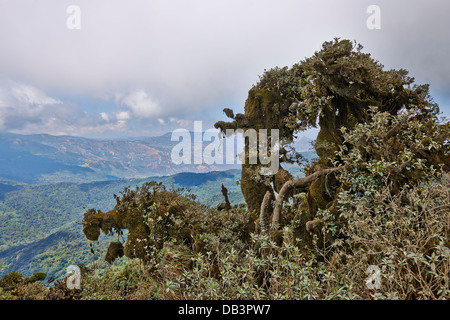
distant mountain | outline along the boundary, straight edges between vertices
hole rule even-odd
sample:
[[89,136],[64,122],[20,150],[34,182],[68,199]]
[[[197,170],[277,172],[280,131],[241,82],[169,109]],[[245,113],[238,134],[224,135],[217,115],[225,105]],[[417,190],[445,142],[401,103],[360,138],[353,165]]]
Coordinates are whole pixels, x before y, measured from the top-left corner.
[[164,176],[182,172],[205,172],[238,168],[238,165],[185,165],[174,165],[171,160],[171,150],[178,142],[171,141],[171,133],[157,137],[145,138],[137,140],[98,140],[67,136],[53,136],[45,134],[33,135],[22,135],[6,133],[1,133],[0,138],[0,182],[36,184],[62,182],[76,182],[97,181],[154,176]]
[[[187,164],[175,165],[171,160],[171,153],[174,146],[178,144],[178,141],[171,141],[171,133],[156,137],[142,138],[134,140],[99,140],[68,136],[53,136],[45,134],[27,135],[22,135],[7,133],[0,133],[0,183],[11,184],[44,184],[60,182],[75,182],[106,181],[118,179],[141,178],[152,176],[167,176],[182,172],[200,172],[220,171],[241,168],[238,164],[209,165],[205,164]],[[297,151],[304,152],[312,149],[310,138],[303,137],[295,141],[294,146]],[[211,142],[204,142],[204,148]],[[195,154],[192,147],[191,152]]]

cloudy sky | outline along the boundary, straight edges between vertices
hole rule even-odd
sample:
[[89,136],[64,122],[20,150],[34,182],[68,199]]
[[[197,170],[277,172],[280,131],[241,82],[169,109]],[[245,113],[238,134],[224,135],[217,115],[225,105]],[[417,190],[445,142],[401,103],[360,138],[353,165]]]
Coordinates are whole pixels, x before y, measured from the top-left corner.
[[[388,69],[406,68],[418,83],[430,83],[432,95],[446,117],[450,115],[450,18],[450,1],[446,0],[269,0],[69,0],[0,0],[0,130],[26,134],[35,133],[64,134],[96,138],[119,138],[158,135],[179,128],[193,129],[193,120],[204,120],[204,129],[225,118],[221,111],[226,107],[242,112],[247,93],[263,71],[276,66],[291,66],[320,49],[322,43],[337,37],[356,40]],[[366,26],[368,6],[374,4],[381,8],[381,30],[371,30]],[[71,4],[80,7],[80,29],[68,29],[76,23],[72,11],[66,11]]]

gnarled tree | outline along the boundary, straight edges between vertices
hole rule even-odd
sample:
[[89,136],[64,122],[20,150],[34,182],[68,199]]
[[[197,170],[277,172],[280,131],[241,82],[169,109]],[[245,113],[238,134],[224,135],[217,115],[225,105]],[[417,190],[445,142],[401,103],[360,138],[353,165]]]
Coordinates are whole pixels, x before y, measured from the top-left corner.
[[[412,110],[411,118],[418,119],[424,123],[436,122],[439,109],[430,96],[428,85],[416,85],[406,70],[384,70],[382,65],[368,54],[362,52],[362,46],[349,40],[336,39],[323,43],[321,51],[291,67],[275,68],[265,72],[258,83],[252,87],[246,101],[244,114],[235,114],[229,109],[224,110],[227,116],[233,119],[229,122],[218,121],[215,126],[225,133],[227,129],[279,129],[283,146],[289,144],[299,132],[318,126],[321,127],[314,146],[319,159],[306,170],[307,176],[319,171],[344,164],[336,154],[344,143],[342,128],[350,130],[360,123],[367,123],[371,121],[370,107],[376,107],[379,112],[386,112],[392,115],[405,111]],[[337,195],[343,186],[332,172],[308,181],[307,195],[299,210],[300,225],[297,236],[303,239],[303,244],[308,244],[312,238],[306,228],[306,223],[314,219],[318,209],[328,209],[336,213]],[[247,160],[242,167],[241,188],[249,210],[260,210],[265,195],[269,192],[274,200],[272,184],[274,179],[259,179],[257,175],[260,164],[249,164]],[[441,149],[431,151],[427,156],[428,165],[448,162],[448,153]],[[282,150],[280,161],[286,161],[286,150]],[[264,213],[271,204],[265,203]],[[278,207],[278,203],[274,212],[279,216]],[[246,142],[246,154],[248,154],[248,143]]]

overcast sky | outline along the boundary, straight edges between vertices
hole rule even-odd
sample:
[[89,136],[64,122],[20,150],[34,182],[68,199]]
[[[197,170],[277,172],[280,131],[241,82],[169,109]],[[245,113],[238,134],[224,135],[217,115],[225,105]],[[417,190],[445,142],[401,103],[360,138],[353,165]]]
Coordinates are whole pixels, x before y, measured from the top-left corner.
[[[432,94],[445,116],[450,116],[450,18],[450,0],[380,0],[376,1],[354,0],[163,0],[159,1],[127,0],[0,0],[0,130],[25,134],[34,133],[65,134],[95,138],[135,137],[161,134],[182,127],[193,130],[192,120],[203,120],[205,130],[216,121],[226,119],[221,110],[226,107],[242,112],[248,91],[265,69],[292,65],[319,50],[323,42],[338,37],[357,41],[388,69],[406,68],[419,84],[430,83]],[[366,26],[368,6],[374,4],[381,8],[381,30],[371,30]],[[70,30],[66,20],[73,21],[67,9],[71,4],[80,7],[80,29]]]

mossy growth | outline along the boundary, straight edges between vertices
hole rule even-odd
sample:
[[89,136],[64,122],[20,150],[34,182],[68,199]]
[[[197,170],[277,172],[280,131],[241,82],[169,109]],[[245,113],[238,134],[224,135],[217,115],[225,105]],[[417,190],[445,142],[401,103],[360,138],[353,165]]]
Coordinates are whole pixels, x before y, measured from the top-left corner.
[[[259,173],[260,166],[248,164],[242,165],[241,178],[240,183],[241,191],[245,200],[249,211],[259,213],[261,206],[262,201],[266,192],[268,191],[274,194],[272,186],[266,182],[262,182]],[[272,200],[274,197],[272,195]]]
[[101,231],[106,235],[112,233],[114,228],[117,228],[117,225],[115,221],[114,217],[112,213],[104,213],[100,211],[94,209],[90,209],[85,212],[83,222],[83,232],[88,240],[93,241],[97,241],[100,235]]
[[32,282],[43,281],[45,280],[47,276],[46,273],[40,272],[35,272],[29,277],[28,281],[34,283]]
[[[113,210],[105,213],[94,209],[88,209],[85,214],[83,222],[83,230],[88,240],[97,241],[99,234],[103,233],[110,236],[117,236],[118,240],[111,243],[106,253],[105,260],[110,263],[123,256],[140,259],[145,263],[157,263],[164,255],[164,248],[169,244],[175,248],[184,248],[192,254],[200,252],[204,254],[208,251],[215,250],[204,240],[211,234],[216,234],[229,229],[232,225],[232,230],[229,234],[236,235],[242,241],[247,242],[250,238],[250,233],[254,231],[257,213],[245,215],[245,209],[231,207],[226,210],[219,210],[208,207],[197,202],[194,197],[182,189],[166,189],[161,183],[149,182],[135,189],[125,188],[119,197],[115,195],[116,205]],[[227,194],[226,189],[222,188],[223,194]]]
[[83,231],[87,239],[91,241],[97,241],[101,232],[107,235],[117,234],[119,238],[124,236],[124,230],[128,230],[125,243],[117,242],[112,242],[107,252],[105,260],[111,263],[117,258],[124,255],[130,258],[138,258],[146,262],[151,258],[153,250],[160,250],[167,239],[172,239],[177,242],[191,244],[193,240],[191,234],[198,229],[189,217],[191,210],[199,205],[190,197],[181,195],[181,190],[167,190],[163,185],[151,181],[133,190],[126,188],[119,197],[115,195],[116,203],[114,209],[106,213],[93,209],[87,210],[84,216],[83,225]]
[[[227,129],[242,129],[244,132],[249,129],[253,129],[257,131],[261,129],[267,129],[267,137],[270,141],[271,135],[271,129],[275,129],[279,130],[279,136],[282,141],[292,140],[293,136],[293,130],[287,127],[284,120],[289,114],[289,105],[290,101],[281,95],[276,83],[272,81],[266,81],[258,84],[250,89],[245,105],[245,113],[236,115],[228,109],[224,110],[227,116],[234,120],[230,122],[219,121],[214,126],[226,134]],[[248,211],[259,211],[265,192],[270,191],[273,195],[273,176],[269,179],[260,176],[260,170],[263,166],[258,159],[256,164],[250,164],[249,157],[249,138],[246,136],[244,149],[245,155],[242,168],[240,184],[242,193],[247,205]],[[283,69],[279,72],[287,71]],[[270,145],[268,149],[270,153]]]
[[124,254],[124,248],[122,243],[120,242],[111,242],[109,246],[104,260],[111,264],[112,263],[118,258],[121,258]]
[[[293,176],[286,170],[282,168],[280,168],[276,174],[274,176],[274,188],[277,193],[279,193],[284,184],[288,181],[293,179]],[[288,196],[292,196],[292,193],[291,195]]]
[[[345,143],[342,129],[350,131],[362,124],[372,122],[370,108],[377,107],[379,112],[386,112],[393,115],[403,112],[410,112],[426,126],[428,122],[436,121],[439,108],[430,97],[428,85],[416,85],[406,70],[383,70],[383,66],[368,54],[362,52],[362,46],[349,40],[334,39],[323,44],[321,49],[312,56],[288,68],[274,68],[265,72],[260,78],[259,82],[250,89],[245,105],[245,114],[236,114],[227,108],[226,115],[233,120],[229,122],[220,121],[216,123],[216,127],[226,134],[226,129],[279,129],[282,143],[291,143],[297,134],[312,127],[320,128],[315,144],[318,159],[308,169],[307,174],[323,169],[343,164],[337,153]],[[310,184],[305,198],[298,211],[303,214],[297,218],[301,221],[299,226],[302,239],[310,238],[306,229],[306,222],[314,219],[318,209],[330,209],[338,216],[337,200],[338,192],[343,186],[334,173],[322,177]],[[266,191],[281,188],[276,176],[272,182],[267,185],[267,179],[259,179],[255,174],[260,164],[251,165],[246,162],[242,167],[241,189],[249,210],[259,210]],[[449,162],[448,138],[446,151],[439,151],[439,156],[431,162],[445,164]],[[415,179],[419,171],[410,170],[405,179]],[[281,152],[280,162],[290,160],[283,158],[285,153]],[[430,154],[426,157],[431,160],[434,155]],[[249,147],[246,143],[246,154]],[[371,157],[370,151],[367,156]]]

